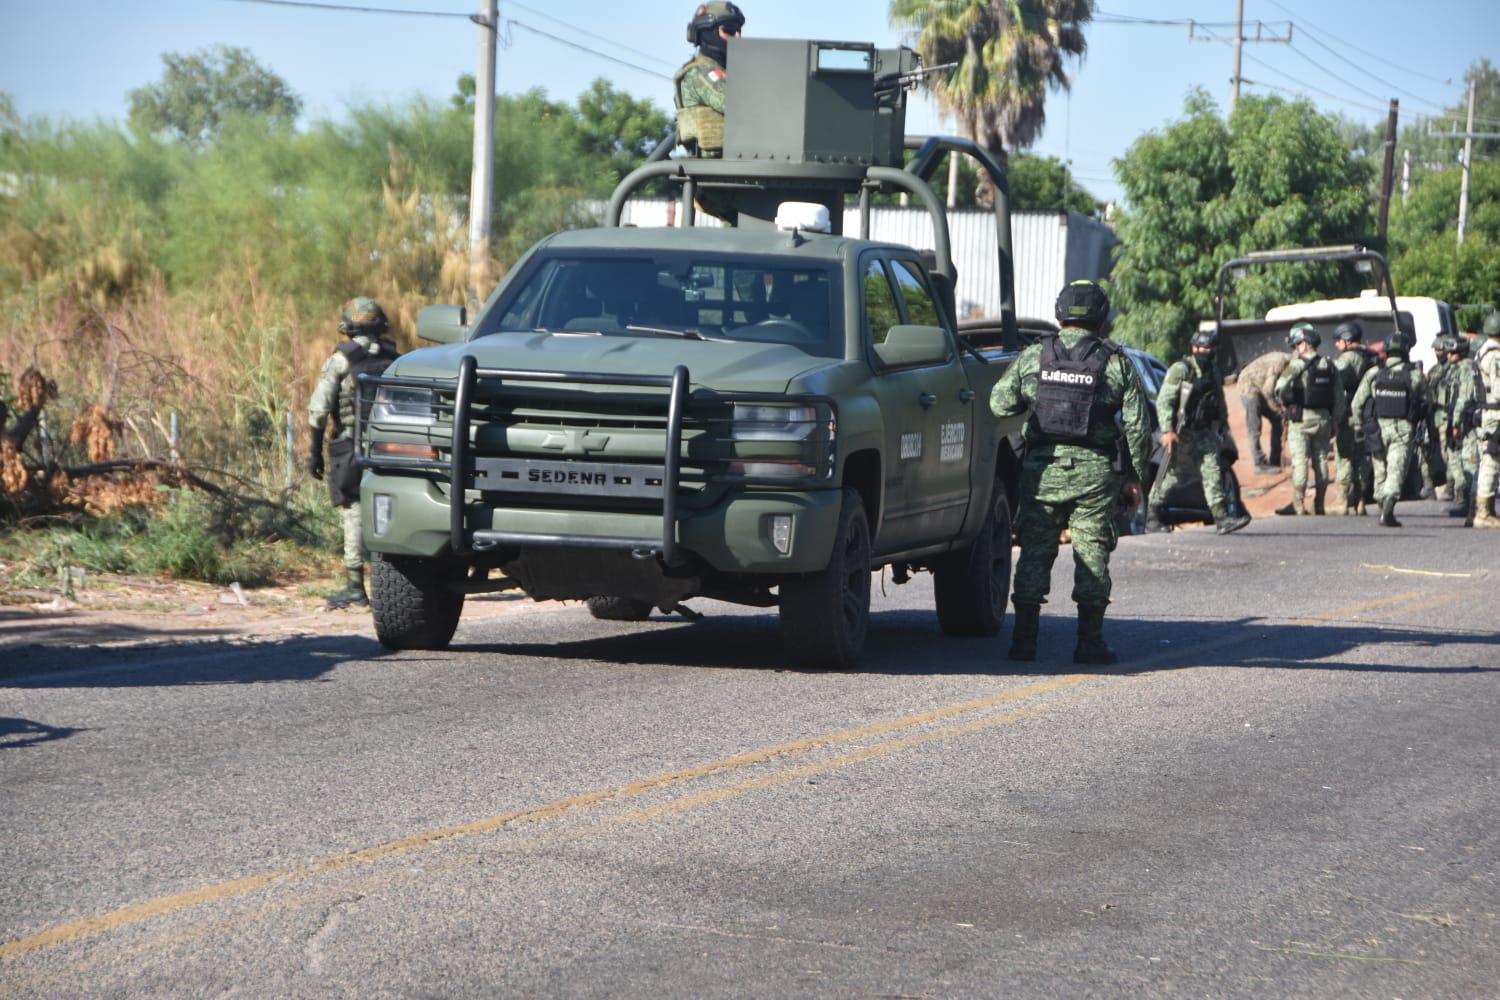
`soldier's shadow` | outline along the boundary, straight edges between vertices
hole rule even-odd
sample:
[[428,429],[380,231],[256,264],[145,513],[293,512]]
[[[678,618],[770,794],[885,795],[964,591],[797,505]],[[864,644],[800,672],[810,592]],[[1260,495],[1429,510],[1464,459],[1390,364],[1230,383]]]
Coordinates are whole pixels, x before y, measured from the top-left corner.
[[[1112,667],[1079,667],[1071,662],[1076,622],[1071,613],[1044,616],[1038,660],[1025,664],[1006,660],[1011,616],[1000,634],[983,639],[943,636],[929,610],[882,610],[872,614],[865,649],[853,673],[896,676],[970,675],[985,676],[1023,676],[1081,672],[1126,673],[1198,667],[1278,668],[1430,674],[1500,672],[1500,636],[1492,632],[1461,632],[1369,624],[1301,623],[1254,619],[1184,621],[1168,626],[1155,619],[1116,618],[1107,623],[1106,636],[1123,660]],[[695,623],[659,616],[646,623],[578,622],[568,633],[574,637],[554,642],[455,643],[453,650],[600,664],[809,672],[819,669],[789,664],[775,614],[711,614]],[[1432,666],[1432,650],[1466,645],[1464,664]],[[1340,660],[1354,650],[1378,649],[1383,653],[1354,660]]]

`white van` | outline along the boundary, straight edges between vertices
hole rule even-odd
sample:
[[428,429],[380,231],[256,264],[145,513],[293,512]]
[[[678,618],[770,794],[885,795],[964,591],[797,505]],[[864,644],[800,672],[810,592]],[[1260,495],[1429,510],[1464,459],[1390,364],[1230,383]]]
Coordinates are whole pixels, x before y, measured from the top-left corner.
[[[1359,319],[1364,327],[1366,344],[1371,345],[1390,331],[1390,301],[1376,289],[1365,289],[1359,298],[1332,299],[1277,306],[1267,312],[1266,321],[1288,325],[1304,321],[1311,322],[1323,332],[1325,345],[1332,345],[1331,328],[1348,319]],[[1456,334],[1458,330],[1454,310],[1448,303],[1428,297],[1398,295],[1395,300],[1401,326],[1415,336],[1415,345],[1410,353],[1411,360],[1421,363],[1424,370],[1430,371],[1438,364],[1432,342],[1440,334]]]

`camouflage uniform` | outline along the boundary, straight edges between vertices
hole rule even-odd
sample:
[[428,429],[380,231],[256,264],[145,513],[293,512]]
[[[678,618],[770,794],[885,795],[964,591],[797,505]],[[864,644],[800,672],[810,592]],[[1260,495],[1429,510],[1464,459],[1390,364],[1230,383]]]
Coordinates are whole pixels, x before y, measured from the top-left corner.
[[[1328,480],[1327,470],[1335,428],[1344,418],[1347,405],[1341,385],[1335,384],[1332,410],[1301,408],[1300,419],[1292,419],[1292,414],[1288,414],[1288,441],[1291,463],[1291,477],[1294,493],[1293,510],[1301,508],[1306,488],[1309,463],[1312,468],[1315,490],[1314,513],[1324,514],[1324,501]],[[1307,375],[1314,360],[1323,356],[1315,355],[1305,358],[1294,356],[1275,385],[1278,399],[1290,388],[1300,384],[1305,394],[1307,387]],[[1320,363],[1333,364],[1324,357]]]
[[1481,422],[1476,438],[1476,445],[1481,452],[1475,484],[1476,504],[1475,527],[1500,527],[1500,519],[1492,515],[1490,507],[1500,486],[1500,333],[1490,334],[1497,313],[1486,319],[1485,332],[1490,335],[1479,350],[1478,362],[1485,393]]
[[1482,413],[1483,391],[1477,363],[1466,356],[1462,356],[1448,365],[1437,413],[1449,481],[1452,485],[1454,506],[1449,512],[1453,517],[1470,515],[1469,502],[1472,497],[1479,464],[1479,445],[1477,431],[1472,421],[1476,412]]
[[[1281,465],[1282,407],[1275,393],[1276,382],[1291,359],[1291,353],[1272,351],[1255,358],[1240,371],[1236,385],[1245,411],[1247,436],[1252,458],[1256,466]],[[1260,423],[1263,418],[1271,424],[1270,461],[1260,447]]]
[[1366,467],[1367,457],[1359,441],[1355,426],[1357,417],[1352,405],[1352,399],[1359,386],[1362,368],[1368,355],[1361,347],[1343,350],[1333,361],[1339,371],[1340,381],[1346,400],[1343,417],[1337,421],[1335,432],[1335,445],[1337,454],[1336,481],[1345,499],[1346,513],[1356,510],[1363,502],[1366,479]]
[[674,78],[674,100],[678,138],[683,144],[693,148],[698,156],[716,158],[722,155],[724,132],[726,68],[719,62],[700,52],[681,67]]
[[[1150,508],[1159,509],[1184,475],[1195,469],[1200,477],[1206,502],[1217,521],[1227,516],[1227,498],[1224,493],[1220,462],[1221,443],[1228,433],[1226,405],[1221,378],[1212,362],[1205,368],[1191,354],[1171,365],[1164,378],[1156,403],[1159,428],[1177,433],[1178,439],[1165,468],[1161,469],[1151,491]],[[1184,392],[1206,376],[1214,381],[1216,405],[1209,405],[1206,410],[1214,415],[1211,421],[1198,427],[1189,422],[1189,416],[1183,412]]]
[[[362,538],[361,514],[356,484],[352,489],[340,482],[341,472],[353,458],[357,398],[356,369],[369,364],[365,359],[379,359],[385,363],[397,356],[395,344],[379,336],[385,329],[385,315],[371,299],[355,299],[346,304],[341,329],[353,330],[348,341],[333,352],[324,364],[309,402],[309,426],[312,432],[312,451],[309,468],[318,479],[323,475],[322,447],[325,423],[331,420],[332,428],[329,451],[333,466],[328,483],[331,501],[340,513],[343,541],[342,552],[348,586],[341,596],[349,596],[349,603],[363,603],[363,568],[367,555]],[[330,601],[335,606],[342,606],[340,601]]]
[[[1062,529],[1070,529],[1075,566],[1073,600],[1081,605],[1105,605],[1111,596],[1109,557],[1117,542],[1115,511],[1122,485],[1122,472],[1115,470],[1120,436],[1115,425],[1091,431],[1085,442],[1059,443],[1043,437],[1032,421],[1026,429],[1026,451],[1021,471],[1016,532],[1021,551],[1015,570],[1014,594],[1016,602],[1045,603]],[[1104,409],[1121,412],[1131,468],[1123,472],[1137,482],[1143,481],[1140,470],[1146,469],[1152,435],[1147,399],[1124,354],[1116,354],[1105,369],[1105,385],[1096,398]],[[1025,349],[992,389],[991,412],[1000,417],[1016,415],[1032,407],[1036,394],[1042,347],[1033,344]],[[1070,350],[1089,332],[1064,326],[1059,337]]]
[[[1383,517],[1388,516],[1387,506],[1391,507],[1400,499],[1405,478],[1419,438],[1416,420],[1380,417],[1377,421],[1381,439],[1380,451],[1372,451],[1375,494],[1383,509]],[[1366,402],[1373,399],[1376,378],[1383,371],[1405,367],[1411,397],[1419,412],[1427,405],[1427,384],[1420,370],[1399,353],[1387,357],[1383,363],[1367,372],[1360,384],[1352,403],[1353,413],[1363,414]]]

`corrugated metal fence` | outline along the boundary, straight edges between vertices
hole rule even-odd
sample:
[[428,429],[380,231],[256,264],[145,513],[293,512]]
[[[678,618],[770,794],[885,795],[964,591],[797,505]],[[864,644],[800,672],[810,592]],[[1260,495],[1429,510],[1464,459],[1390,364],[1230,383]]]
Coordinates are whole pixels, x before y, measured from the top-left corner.
[[[1075,213],[1045,212],[1015,212],[1011,219],[1015,258],[1017,316],[1051,318],[1058,291],[1069,281],[1107,275],[1111,261],[1111,249],[1118,241],[1111,229],[1099,222]],[[950,242],[958,277],[956,293],[960,318],[999,315],[1001,295],[993,213],[979,209],[960,209],[949,211]],[[932,221],[924,209],[876,206],[872,211],[870,238],[924,249],[933,247]],[[667,198],[634,199],[626,203],[622,223],[644,227],[666,227],[675,203]],[[857,234],[859,221],[857,207],[845,212],[844,233]],[[700,212],[696,216],[696,226],[721,227],[719,220]],[[600,204],[596,213],[602,217],[604,206]]]

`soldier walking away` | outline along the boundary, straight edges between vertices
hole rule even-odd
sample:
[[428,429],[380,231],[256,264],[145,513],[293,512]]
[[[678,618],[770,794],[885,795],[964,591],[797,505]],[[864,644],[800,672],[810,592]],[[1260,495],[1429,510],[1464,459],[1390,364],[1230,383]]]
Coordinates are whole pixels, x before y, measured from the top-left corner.
[[1008,655],[1011,660],[1030,661],[1036,658],[1041,606],[1048,594],[1061,531],[1069,528],[1075,566],[1073,599],[1078,606],[1078,639],[1072,661],[1082,664],[1112,664],[1119,660],[1101,635],[1111,591],[1109,557],[1117,542],[1115,511],[1123,486],[1137,504],[1152,441],[1148,401],[1124,354],[1104,336],[1110,301],[1102,288],[1092,282],[1078,281],[1066,286],[1057,300],[1056,313],[1061,329],[1026,348],[993,388],[989,407],[1000,418],[1032,410],[1026,426],[1016,531],[1021,549],[1015,572],[1015,621]]
[[1218,334],[1213,330],[1195,332],[1191,340],[1191,353],[1168,367],[1156,404],[1159,426],[1163,429],[1161,443],[1168,453],[1168,464],[1159,473],[1148,504],[1153,521],[1162,524],[1166,499],[1184,475],[1195,470],[1201,481],[1204,495],[1220,534],[1236,531],[1250,523],[1250,518],[1242,512],[1231,515],[1224,489],[1220,455],[1229,437],[1223,382],[1216,361]]
[[1375,496],[1381,507],[1380,526],[1401,527],[1394,513],[1419,438],[1418,424],[1425,419],[1428,402],[1427,385],[1422,373],[1408,358],[1410,343],[1405,333],[1393,332],[1384,341],[1386,358],[1364,375],[1353,401],[1354,411],[1358,413],[1365,446],[1373,459]]
[[372,298],[358,297],[344,303],[339,329],[348,339],[339,345],[323,366],[309,404],[310,444],[307,468],[312,477],[323,480],[325,422],[332,422],[332,438],[328,447],[327,486],[331,502],[341,513],[346,586],[327,598],[327,606],[332,609],[369,606],[362,576],[366,553],[362,542],[359,499],[360,470],[356,462],[357,377],[362,374],[379,375],[399,356],[394,343],[384,337],[390,327],[383,309]]
[[[1291,354],[1284,352],[1269,352],[1253,360],[1242,369],[1237,380],[1237,387],[1245,413],[1246,429],[1251,455],[1257,471],[1274,472],[1280,468],[1282,455],[1282,407],[1275,393],[1275,385],[1282,372],[1291,360]],[[1260,445],[1260,426],[1262,419],[1270,424],[1270,456],[1269,461]]]
[[1486,316],[1482,330],[1486,339],[1478,353],[1478,363],[1484,391],[1481,422],[1477,434],[1481,452],[1475,486],[1476,501],[1474,528],[1500,528],[1500,520],[1492,510],[1500,480],[1500,310]]
[[1346,403],[1335,362],[1317,353],[1322,339],[1314,326],[1300,322],[1289,331],[1288,342],[1293,352],[1293,358],[1277,381],[1276,394],[1283,406],[1287,423],[1293,493],[1292,502],[1276,511],[1277,515],[1300,515],[1309,513],[1305,506],[1308,465],[1312,466],[1315,494],[1311,514],[1324,515],[1328,480],[1328,464],[1335,426],[1344,416]]
[[1344,497],[1344,515],[1363,515],[1365,511],[1365,491],[1369,481],[1367,464],[1369,460],[1356,432],[1356,418],[1352,400],[1364,375],[1375,363],[1375,359],[1363,346],[1363,331],[1358,321],[1352,320],[1340,324],[1335,330],[1335,347],[1339,352],[1334,361],[1339,373],[1340,385],[1345,397],[1344,415],[1336,424],[1335,445],[1337,454],[1336,482]]
[[1466,527],[1474,524],[1474,488],[1479,462],[1478,430],[1483,413],[1484,387],[1477,363],[1470,357],[1471,345],[1468,336],[1461,334],[1453,337],[1449,349],[1446,385],[1438,417],[1453,501],[1447,512],[1450,517],[1464,517]]

